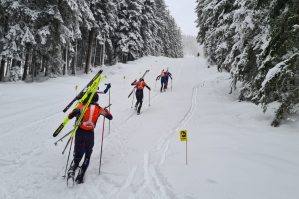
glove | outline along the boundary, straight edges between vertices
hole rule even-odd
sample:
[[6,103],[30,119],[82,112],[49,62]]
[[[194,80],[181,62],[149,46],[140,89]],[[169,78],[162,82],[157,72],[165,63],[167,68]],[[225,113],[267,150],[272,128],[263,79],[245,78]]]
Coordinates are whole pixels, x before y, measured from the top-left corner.
[[109,84],[111,83],[107,84],[106,88],[103,92],[105,95],[111,87],[111,84]]

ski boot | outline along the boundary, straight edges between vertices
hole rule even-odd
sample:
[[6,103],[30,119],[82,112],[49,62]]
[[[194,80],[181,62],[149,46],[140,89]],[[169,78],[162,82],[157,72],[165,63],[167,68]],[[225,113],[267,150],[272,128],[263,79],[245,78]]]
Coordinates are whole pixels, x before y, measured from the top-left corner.
[[79,172],[75,180],[75,181],[77,184],[81,184],[85,182],[83,180],[84,176],[85,173],[82,168],[80,168]]
[[70,167],[69,171],[68,169],[67,178],[67,186],[69,187],[73,187],[74,185],[74,183],[75,171],[73,167]]

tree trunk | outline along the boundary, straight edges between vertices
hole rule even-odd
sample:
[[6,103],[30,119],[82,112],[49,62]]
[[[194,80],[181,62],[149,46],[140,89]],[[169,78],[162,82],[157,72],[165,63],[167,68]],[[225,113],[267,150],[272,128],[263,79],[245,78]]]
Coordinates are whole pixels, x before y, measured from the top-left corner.
[[10,76],[10,72],[12,65],[12,59],[8,60],[7,59],[6,68],[5,76],[6,78],[9,74]]
[[26,80],[29,67],[30,52],[29,49],[26,54],[25,63],[23,75],[22,80],[25,81]]
[[34,50],[32,54],[34,54],[32,56],[32,60],[31,64],[32,68],[32,82],[34,82],[34,77],[36,77],[36,59],[37,55],[36,57],[36,51]]
[[4,81],[5,76],[4,72],[5,74],[5,60],[3,59],[1,59],[1,60],[0,64],[1,62],[0,67],[0,81]]
[[95,38],[95,45],[94,52],[93,63],[93,67],[95,67],[96,54],[97,50],[97,38]]
[[85,50],[86,52],[85,43],[87,42],[84,42],[83,38],[80,42],[79,49],[79,53],[78,64],[80,69],[83,69],[83,59],[85,56]]
[[66,74],[68,74],[69,67],[70,63],[69,50],[69,43],[67,46],[66,59]]
[[85,72],[87,75],[90,69],[91,60],[92,54],[92,50],[93,44],[95,33],[95,28],[92,28],[89,32],[89,37],[88,50],[86,58]]
[[66,46],[65,51],[65,60],[63,68],[63,75],[66,75],[67,74],[68,60],[68,46]]
[[75,75],[76,74],[76,70],[78,58],[77,53],[78,55],[77,50],[78,52],[77,45],[77,38],[75,41],[75,56],[72,67],[72,75]]
[[[96,63],[99,65],[102,63],[102,44],[100,44],[98,48],[100,49],[98,51],[99,55],[96,60]],[[98,64],[99,62],[100,64]]]
[[41,59],[40,68],[40,72],[45,72],[44,60],[44,56],[42,55],[41,54]]
[[44,62],[43,62],[45,69],[45,77],[49,76],[49,70],[48,59],[44,59]]
[[104,66],[105,62],[105,39],[104,42],[102,52],[102,60],[101,65]]

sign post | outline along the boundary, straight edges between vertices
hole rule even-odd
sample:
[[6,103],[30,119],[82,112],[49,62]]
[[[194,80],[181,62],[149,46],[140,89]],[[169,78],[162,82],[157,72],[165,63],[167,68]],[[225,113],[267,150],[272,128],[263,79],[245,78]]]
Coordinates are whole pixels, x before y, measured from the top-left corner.
[[182,142],[186,142],[186,166],[187,164],[187,139],[188,141],[187,134],[187,130],[181,130],[180,133],[180,139]]

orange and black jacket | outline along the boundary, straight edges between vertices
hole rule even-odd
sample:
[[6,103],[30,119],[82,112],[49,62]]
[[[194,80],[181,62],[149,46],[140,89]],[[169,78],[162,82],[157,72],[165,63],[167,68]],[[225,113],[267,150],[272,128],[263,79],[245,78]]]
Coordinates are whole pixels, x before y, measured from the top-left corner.
[[142,90],[145,88],[143,87],[147,87],[150,91],[152,89],[146,84],[144,80],[139,81],[135,80],[135,81],[131,83],[131,85],[135,85],[136,89],[138,90]]
[[[91,104],[90,104],[85,113],[79,127],[84,130],[89,131],[93,131],[96,126],[97,121],[99,116],[101,115],[110,120],[114,119],[113,118],[110,112],[106,109],[104,109],[97,104],[98,103],[93,103]],[[79,104],[78,108],[73,110],[69,115],[69,119],[71,119],[74,117],[78,117],[83,109],[84,108],[84,104],[82,103],[80,104]]]

